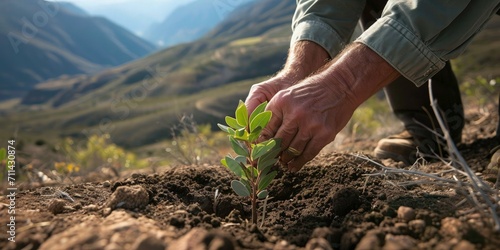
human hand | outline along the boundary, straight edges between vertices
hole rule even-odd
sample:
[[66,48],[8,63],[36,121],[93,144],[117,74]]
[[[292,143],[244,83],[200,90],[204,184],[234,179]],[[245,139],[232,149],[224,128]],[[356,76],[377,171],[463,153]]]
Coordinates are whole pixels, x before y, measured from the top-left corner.
[[351,99],[347,86],[339,82],[335,83],[323,81],[318,77],[310,77],[300,83],[278,92],[270,101],[267,107],[268,110],[272,111],[273,116],[270,122],[263,131],[263,139],[273,138],[282,138],[281,147],[283,151],[279,159],[283,165],[287,166],[290,171],[298,171],[306,163],[312,159],[319,153],[322,148],[335,139],[336,134],[346,125],[355,109],[356,105]]
[[297,80],[293,77],[288,75],[280,74],[263,82],[256,84],[252,86],[246,99],[245,104],[247,108],[249,113],[253,112],[254,109],[260,104],[266,101],[270,101],[274,96],[277,93],[281,90],[285,89],[293,85]]

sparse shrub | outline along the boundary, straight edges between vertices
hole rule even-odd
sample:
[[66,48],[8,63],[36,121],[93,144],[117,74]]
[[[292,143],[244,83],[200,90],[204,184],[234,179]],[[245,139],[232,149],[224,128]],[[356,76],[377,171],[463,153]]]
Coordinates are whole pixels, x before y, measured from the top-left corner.
[[136,168],[145,167],[146,163],[138,159],[134,154],[123,149],[110,141],[110,136],[106,134],[102,136],[94,135],[88,138],[88,139],[84,145],[76,145],[72,138],[66,138],[57,148],[64,156],[64,160],[60,161],[54,163],[54,167],[58,173],[69,175],[77,173],[85,174],[98,169],[108,168],[117,174],[125,168]]
[[277,157],[280,152],[280,145],[281,141],[278,139],[271,139],[261,142],[257,142],[262,131],[270,120],[272,115],[271,111],[265,111],[267,101],[258,106],[250,116],[248,116],[248,111],[244,103],[240,101],[235,113],[235,118],[226,116],[225,120],[228,126],[218,124],[221,130],[227,133],[233,150],[236,154],[235,158],[229,155],[222,159],[221,163],[235,174],[240,179],[231,181],[231,187],[237,195],[250,198],[252,214],[252,222],[257,225],[257,199],[264,199],[268,197],[268,192],[266,189],[277,174],[272,168],[278,160]]
[[220,157],[219,150],[222,139],[220,135],[223,133],[212,132],[210,124],[204,125],[197,125],[192,115],[189,116],[185,115],[181,117],[179,124],[171,127],[171,134],[172,138],[165,150],[170,157],[181,165],[198,165],[201,163],[208,163],[215,162]]

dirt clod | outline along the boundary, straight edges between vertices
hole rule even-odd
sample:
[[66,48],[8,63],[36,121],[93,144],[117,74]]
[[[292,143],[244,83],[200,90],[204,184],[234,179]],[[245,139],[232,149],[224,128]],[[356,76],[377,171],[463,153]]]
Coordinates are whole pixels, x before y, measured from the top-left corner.
[[60,199],[53,199],[50,203],[48,207],[48,210],[55,215],[65,212],[64,211],[66,203],[64,200]]
[[350,188],[345,188],[341,189],[334,194],[332,201],[333,211],[336,215],[340,216],[344,216],[348,214],[350,211],[355,209],[359,206],[360,202],[359,197],[359,193],[356,189],[352,188],[348,187]]
[[142,208],[146,206],[149,202],[149,196],[147,191],[143,187],[139,185],[133,186],[121,186],[117,188],[108,201],[106,206],[112,209],[121,208],[132,210],[138,208]]
[[405,222],[408,222],[414,219],[415,219],[416,215],[415,211],[413,208],[404,206],[400,206],[398,209],[397,214],[398,218]]

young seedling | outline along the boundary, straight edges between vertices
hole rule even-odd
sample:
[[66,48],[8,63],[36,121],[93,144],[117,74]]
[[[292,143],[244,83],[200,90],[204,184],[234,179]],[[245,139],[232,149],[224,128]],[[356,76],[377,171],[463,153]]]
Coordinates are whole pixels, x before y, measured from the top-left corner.
[[229,155],[222,159],[221,163],[235,174],[240,179],[231,181],[231,187],[237,195],[244,197],[249,197],[251,202],[252,222],[257,225],[257,203],[258,199],[265,199],[268,195],[267,187],[277,174],[272,168],[278,160],[277,157],[280,152],[280,145],[281,141],[278,139],[271,139],[261,142],[257,142],[262,131],[270,121],[272,115],[271,111],[265,111],[267,102],[262,103],[254,110],[250,116],[244,103],[240,101],[235,113],[235,118],[227,116],[225,119],[227,126],[218,123],[219,128],[227,133],[233,150],[236,154],[235,158]]

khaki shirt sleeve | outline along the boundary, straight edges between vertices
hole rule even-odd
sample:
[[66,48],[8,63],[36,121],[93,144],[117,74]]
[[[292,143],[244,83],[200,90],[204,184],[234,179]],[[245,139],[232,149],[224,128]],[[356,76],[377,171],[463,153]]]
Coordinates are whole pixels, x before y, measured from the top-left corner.
[[316,43],[325,49],[329,54],[331,58],[335,57],[349,41],[359,19],[365,4],[365,0],[297,0],[297,7],[293,17],[292,26],[293,33],[291,41],[291,45],[298,41],[305,40],[311,41]]
[[381,18],[379,19],[356,40],[368,46],[382,57],[404,76],[419,86],[423,84],[445,66],[445,62],[460,55],[473,38],[484,26],[487,22],[500,8],[500,0],[456,0],[452,1],[444,0],[390,0],[385,8]]

